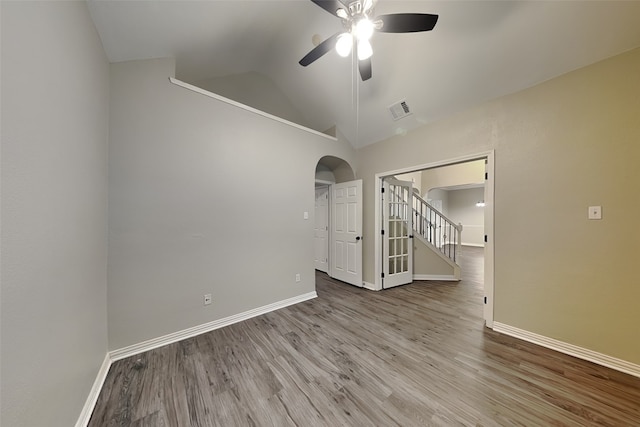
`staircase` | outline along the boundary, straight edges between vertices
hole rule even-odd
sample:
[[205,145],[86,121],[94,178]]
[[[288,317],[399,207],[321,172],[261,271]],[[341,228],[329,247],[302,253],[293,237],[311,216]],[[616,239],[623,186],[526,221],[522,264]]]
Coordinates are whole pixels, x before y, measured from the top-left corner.
[[413,193],[413,226],[415,234],[420,237],[427,243],[457,265],[457,260],[461,251],[461,242],[462,224],[455,224],[417,194]]

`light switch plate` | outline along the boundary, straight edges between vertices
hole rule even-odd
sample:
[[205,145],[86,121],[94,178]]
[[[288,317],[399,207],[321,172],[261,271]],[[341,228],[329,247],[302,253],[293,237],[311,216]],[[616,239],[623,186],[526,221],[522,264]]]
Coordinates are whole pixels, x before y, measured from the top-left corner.
[[600,206],[590,206],[588,209],[588,219],[593,220],[598,220],[602,219],[602,207]]

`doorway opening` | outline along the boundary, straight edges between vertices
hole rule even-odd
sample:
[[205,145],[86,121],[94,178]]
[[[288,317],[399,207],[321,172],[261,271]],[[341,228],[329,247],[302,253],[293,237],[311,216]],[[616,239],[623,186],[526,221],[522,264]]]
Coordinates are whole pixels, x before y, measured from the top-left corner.
[[[394,252],[390,250],[388,240],[385,235],[397,218],[388,202],[395,197],[387,192],[385,199],[386,182],[394,180],[412,188],[417,188],[416,194],[422,199],[430,200],[429,208],[441,214],[448,220],[442,211],[447,211],[451,191],[452,210],[458,218],[458,225],[452,219],[450,225],[444,220],[434,221],[429,218],[423,228],[430,234],[424,238],[434,237],[433,245],[450,257],[452,252],[455,257],[463,241],[471,247],[483,247],[484,317],[487,327],[493,326],[494,275],[494,247],[493,243],[494,225],[494,173],[494,160],[492,151],[471,156],[417,166],[376,174],[376,190],[375,214],[376,234],[380,236],[375,242],[375,289],[380,290],[387,287],[392,257],[397,254],[397,246]],[[405,284],[415,280],[459,280],[459,266],[458,275],[449,273],[441,278],[439,274],[423,274],[405,276]],[[411,221],[424,220],[414,209]],[[414,257],[412,243],[407,249],[408,255]],[[403,224],[413,234],[417,233],[411,225]],[[468,233],[464,233],[465,227],[464,220],[468,226]],[[457,229],[460,234],[454,240]],[[482,222],[478,223],[479,212]],[[434,269],[433,263],[427,267]],[[417,264],[414,259],[414,271]],[[397,285],[396,281],[390,284]],[[396,229],[394,236],[398,234]]]
[[327,156],[320,159],[316,167],[315,192],[314,253],[314,262],[316,270],[324,272],[331,277],[362,288],[362,180],[355,180],[353,170],[346,161],[332,156]]

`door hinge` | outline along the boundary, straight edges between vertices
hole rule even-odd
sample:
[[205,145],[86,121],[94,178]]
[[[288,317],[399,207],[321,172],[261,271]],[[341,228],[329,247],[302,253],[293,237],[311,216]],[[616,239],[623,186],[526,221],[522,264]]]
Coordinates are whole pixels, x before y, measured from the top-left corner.
[[381,273],[381,278],[384,278],[385,274],[384,276],[384,273]]
[[384,235],[385,234],[384,230],[381,230],[381,235]]
[[381,193],[384,193],[385,192],[385,188],[383,186],[381,189]]
[[486,235],[484,235],[484,241],[485,243],[488,242],[488,236]]
[[485,172],[485,180],[488,180],[488,172]]
[[485,295],[484,300],[484,304],[487,304],[487,298]]

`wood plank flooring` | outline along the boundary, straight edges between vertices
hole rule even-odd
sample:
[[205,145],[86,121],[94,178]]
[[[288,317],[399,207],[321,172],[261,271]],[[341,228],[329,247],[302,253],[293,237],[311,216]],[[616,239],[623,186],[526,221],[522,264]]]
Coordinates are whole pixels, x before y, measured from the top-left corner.
[[89,426],[457,426],[640,426],[640,379],[494,332],[482,326],[482,249],[464,247],[462,252],[463,278],[461,282],[419,282],[379,292],[368,291],[335,281],[323,274],[317,273],[318,298],[113,363],[93,414]]

